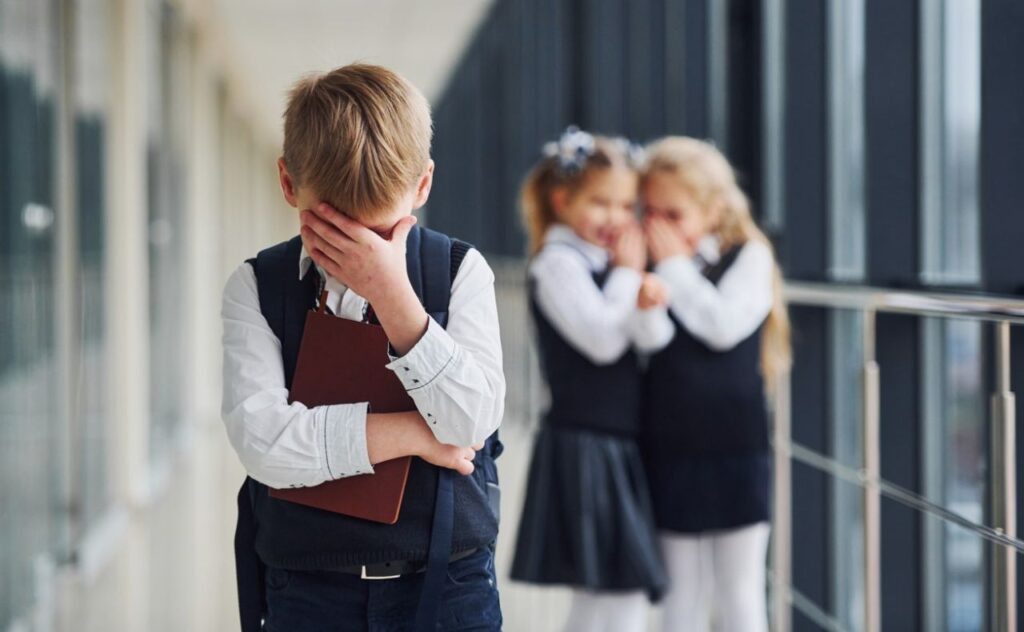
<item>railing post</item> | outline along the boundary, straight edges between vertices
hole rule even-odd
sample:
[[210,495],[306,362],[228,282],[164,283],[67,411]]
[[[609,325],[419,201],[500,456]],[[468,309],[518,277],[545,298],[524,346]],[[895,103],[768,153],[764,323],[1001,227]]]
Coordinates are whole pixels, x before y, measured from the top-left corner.
[[864,364],[862,369],[863,439],[863,517],[864,559],[863,612],[864,628],[865,632],[879,632],[881,628],[881,555],[880,492],[878,482],[880,478],[880,441],[879,432],[880,398],[879,368],[876,359],[876,313],[872,308],[863,312],[863,328],[862,335]]
[[791,518],[792,512],[791,462],[791,438],[790,375],[787,371],[780,376],[774,392],[773,411],[774,480],[772,542],[772,602],[771,616],[773,632],[789,632],[791,628],[792,544]]
[[[993,527],[1010,537],[1016,537],[1016,469],[1015,446],[1015,397],[1010,385],[1010,322],[1002,321],[995,325],[994,355],[995,365],[995,389],[991,401],[991,451],[990,485]],[[1008,547],[993,544],[991,576],[991,628],[995,630],[1016,630],[1016,552]]]

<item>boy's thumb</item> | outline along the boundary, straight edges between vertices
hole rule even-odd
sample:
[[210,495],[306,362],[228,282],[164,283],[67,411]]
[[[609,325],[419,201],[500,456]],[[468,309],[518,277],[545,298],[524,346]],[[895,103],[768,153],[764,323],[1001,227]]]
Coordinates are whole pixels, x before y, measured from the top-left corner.
[[417,217],[410,215],[399,221],[392,233],[392,241],[405,242],[412,228],[417,222]]

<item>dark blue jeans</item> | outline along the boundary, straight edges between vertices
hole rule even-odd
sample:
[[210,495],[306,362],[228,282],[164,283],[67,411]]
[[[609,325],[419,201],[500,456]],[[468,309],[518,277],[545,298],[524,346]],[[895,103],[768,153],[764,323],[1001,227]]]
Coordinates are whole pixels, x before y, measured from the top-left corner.
[[[396,632],[412,629],[424,575],[420,573],[384,580],[365,580],[354,574],[321,571],[309,572],[267,568],[266,580],[268,614],[263,627],[268,632]],[[438,610],[438,631],[501,631],[502,619],[496,582],[493,550],[485,547],[469,556],[451,563],[443,593],[443,601]]]

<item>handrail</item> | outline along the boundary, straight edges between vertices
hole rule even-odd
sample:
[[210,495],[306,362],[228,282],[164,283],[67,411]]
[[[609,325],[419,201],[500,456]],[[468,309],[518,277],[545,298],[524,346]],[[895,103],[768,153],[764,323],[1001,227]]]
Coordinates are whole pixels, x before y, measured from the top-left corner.
[[[880,558],[881,544],[879,500],[884,495],[971,530],[1003,549],[992,552],[989,588],[990,624],[996,629],[1016,629],[1016,556],[1022,545],[1016,534],[1017,489],[1016,480],[1015,403],[1010,384],[1011,324],[1024,324],[1024,299],[962,293],[903,290],[836,284],[792,281],[785,284],[784,293],[788,305],[855,310],[863,315],[864,325],[861,337],[864,359],[861,375],[862,431],[864,469],[852,474],[827,458],[793,442],[790,434],[788,397],[776,403],[775,418],[782,421],[773,434],[776,468],[782,467],[785,477],[776,474],[774,527],[778,541],[773,550],[773,610],[780,613],[792,606],[808,611],[792,585],[791,564],[792,539],[788,515],[792,507],[792,490],[788,484],[788,461],[797,460],[824,470],[836,468],[831,474],[843,478],[857,477],[856,483],[862,487],[864,564],[862,618],[865,632],[878,632],[881,628]],[[988,526],[968,521],[880,478],[879,465],[879,365],[875,360],[875,317],[878,312],[973,320],[994,323],[993,350],[995,383],[990,405],[990,427],[989,508],[992,524]],[[783,632],[790,630],[789,617],[776,614],[776,627]]]
[[1024,299],[962,293],[905,290],[814,282],[786,281],[784,295],[790,305],[811,306],[921,315],[971,319],[995,322],[1007,322],[1024,325]]

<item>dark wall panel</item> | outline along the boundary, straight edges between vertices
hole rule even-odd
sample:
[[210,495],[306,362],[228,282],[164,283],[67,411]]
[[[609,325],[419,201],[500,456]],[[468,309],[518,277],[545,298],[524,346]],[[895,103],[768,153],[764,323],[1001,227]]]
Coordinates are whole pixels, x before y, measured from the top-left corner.
[[[881,474],[884,479],[918,493],[923,492],[921,476],[923,465],[920,452],[922,441],[921,422],[922,406],[919,382],[923,369],[920,362],[921,320],[911,316],[882,314],[876,320],[877,356],[882,384],[880,395],[880,424]],[[922,629],[922,521],[916,511],[890,500],[884,500],[882,506],[882,621],[884,629],[913,630]],[[899,590],[887,590],[899,586]]]
[[868,0],[866,4],[865,29],[866,34],[865,108],[866,128],[866,153],[867,271],[869,283],[881,285],[898,286],[917,285],[919,264],[918,161],[918,84],[917,63],[919,54],[918,17],[914,2],[892,2],[888,0]]
[[1024,242],[1024,180],[1021,176],[1021,169],[1024,164],[1024,82],[1021,71],[1021,61],[1024,57],[1024,3],[1014,0],[985,0],[982,4],[982,98],[980,178],[982,224],[981,229],[984,284],[987,290],[1005,293],[1024,294],[1024,267],[1021,263],[1021,246]]
[[784,205],[786,216],[786,231],[781,240],[779,251],[786,274],[795,279],[820,280],[825,279],[827,243],[826,221],[828,198],[827,190],[826,93],[826,4],[817,0],[792,0],[786,4],[785,27],[788,39],[784,56],[787,66],[785,93],[786,104],[784,140],[786,148]]

